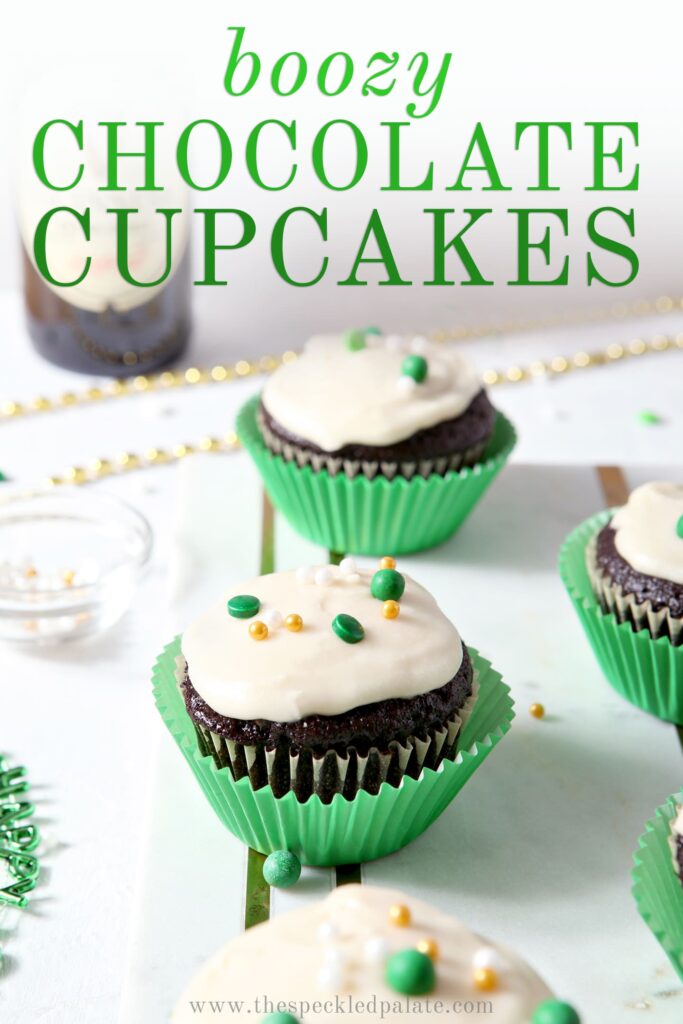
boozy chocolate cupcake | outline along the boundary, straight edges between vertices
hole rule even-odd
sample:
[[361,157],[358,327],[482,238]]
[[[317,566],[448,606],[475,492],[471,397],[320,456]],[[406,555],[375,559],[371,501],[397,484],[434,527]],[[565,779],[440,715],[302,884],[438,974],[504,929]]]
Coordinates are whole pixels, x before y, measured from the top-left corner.
[[300,356],[281,365],[267,382],[261,396],[247,403],[239,413],[236,431],[258,467],[273,503],[302,535],[329,549],[344,553],[379,554],[385,549],[400,553],[422,550],[443,541],[458,529],[506,460],[516,440],[512,426],[491,404],[477,372],[456,347],[370,332],[352,331],[346,334],[311,338]]
[[459,731],[472,706],[476,688],[471,660],[456,630],[424,588],[395,570],[393,559],[385,559],[379,571],[361,570],[349,557],[338,566],[329,565],[258,577],[235,588],[186,630],[182,639],[181,686],[187,711],[194,723],[201,753],[211,755],[219,769],[227,768],[235,780],[248,777],[254,790],[269,786],[278,798],[291,790],[302,803],[315,793],[326,804],[338,793],[351,800],[361,790],[375,795],[384,782],[396,787],[405,776],[417,778],[425,768],[434,769],[455,755]]
[[633,491],[626,504],[613,515],[587,547],[587,565],[592,584],[604,611],[614,614],[620,622],[629,622],[637,630],[648,630],[654,640],[665,635],[675,647],[683,644],[683,487],[672,483],[656,482],[646,484]]
[[517,953],[478,937],[459,921],[424,903],[393,890],[362,885],[347,885],[334,890],[325,900],[310,904],[259,925],[238,936],[211,957],[199,971],[179,999],[172,1016],[173,1024],[188,1024],[196,1019],[198,1006],[227,1006],[226,999],[234,1009],[230,1019],[276,1024],[302,1024],[313,1020],[328,1021],[338,1014],[350,1022],[382,1019],[389,1024],[403,1024],[405,1019],[431,1021],[445,1013],[465,1013],[470,1022],[494,1021],[498,1024],[580,1024],[577,1012],[569,1005],[552,998],[549,988]]
[[415,474],[425,477],[473,465],[480,459],[493,430],[495,411],[483,388],[478,373],[458,349],[430,343],[423,338],[405,339],[353,331],[344,336],[319,336],[310,340],[299,358],[280,367],[267,382],[261,397],[259,424],[268,450],[301,467],[309,465],[317,472],[324,469],[333,476],[340,472],[351,479],[360,474],[371,480],[380,475],[392,480],[397,475],[410,480]]
[[676,817],[671,821],[671,832],[669,840],[673,859],[674,871],[683,885],[683,805],[678,805]]

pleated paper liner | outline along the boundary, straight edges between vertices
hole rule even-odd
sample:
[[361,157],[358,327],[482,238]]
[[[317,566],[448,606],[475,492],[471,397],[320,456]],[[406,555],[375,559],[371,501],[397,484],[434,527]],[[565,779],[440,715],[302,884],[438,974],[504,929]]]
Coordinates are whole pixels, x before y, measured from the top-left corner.
[[188,715],[176,680],[176,660],[181,648],[178,637],[163,651],[154,668],[153,687],[158,710],[196,777],[201,788],[222,823],[244,843],[264,854],[283,848],[296,853],[304,864],[321,866],[370,861],[387,855],[410,843],[436,820],[509,729],[514,715],[509,689],[489,663],[469,648],[479,684],[479,694],[459,739],[460,749],[454,761],[444,761],[436,771],[425,767],[417,780],[406,776],[396,788],[385,782],[375,796],[362,790],[350,801],[339,793],[326,805],[315,794],[301,804],[292,791],[277,799],[269,786],[254,791],[248,777],[235,782],[229,768],[217,768],[212,757],[200,753],[194,726]]
[[676,814],[676,805],[683,803],[683,791],[676,796],[672,796],[658,808],[654,817],[648,821],[634,856],[633,885],[632,892],[641,916],[665,951],[679,978],[683,981],[683,886],[675,871],[669,839],[671,832],[671,824]]
[[683,724],[683,646],[675,647],[666,635],[653,640],[647,629],[635,630],[630,622],[619,622],[613,613],[604,612],[593,590],[586,563],[586,550],[591,539],[611,517],[612,511],[606,510],[586,520],[569,535],[560,552],[559,561],[560,574],[603,673],[615,690],[634,705],[666,721]]
[[243,406],[237,417],[237,431],[241,441],[255,462],[273,503],[300,534],[327,549],[358,554],[403,554],[423,550],[441,543],[457,531],[507,460],[516,442],[514,427],[498,412],[493,433],[480,462],[473,466],[439,475],[387,478],[379,476],[371,480],[362,475],[350,478],[341,473],[332,476],[326,469],[315,471],[310,465],[302,467],[270,452],[264,443],[257,422],[259,399],[257,395]]

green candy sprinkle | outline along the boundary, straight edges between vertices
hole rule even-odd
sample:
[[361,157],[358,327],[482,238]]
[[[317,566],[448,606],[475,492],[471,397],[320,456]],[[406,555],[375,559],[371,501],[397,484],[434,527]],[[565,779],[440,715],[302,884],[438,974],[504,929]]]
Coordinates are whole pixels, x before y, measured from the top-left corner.
[[655,412],[648,410],[644,410],[637,413],[637,418],[640,423],[644,425],[656,425],[661,423],[661,417]]
[[379,328],[375,326],[366,327],[364,332],[366,335],[377,336],[381,336],[382,332]]
[[366,332],[358,329],[354,329],[346,332],[344,337],[346,348],[350,351],[359,351],[366,348]]
[[422,383],[426,379],[428,371],[428,364],[426,359],[422,356],[413,354],[406,357],[403,361],[401,367],[401,375],[411,377],[418,383]]
[[332,623],[332,629],[339,638],[345,642],[350,644],[354,644],[362,641],[365,635],[365,631],[361,623],[354,617],[344,613],[339,613],[334,619]]
[[407,995],[422,995],[431,992],[435,986],[436,980],[435,968],[429,956],[414,949],[404,949],[392,955],[387,962],[385,977],[389,986],[399,993]]
[[273,1012],[262,1018],[262,1024],[299,1024],[298,1018],[287,1012]]
[[384,602],[388,600],[400,600],[405,590],[405,579],[402,574],[395,570],[391,569],[379,569],[373,576],[371,583],[371,593],[373,597]]
[[580,1024],[580,1019],[578,1014],[572,1006],[565,1002],[553,999],[549,999],[540,1004],[534,1012],[532,1019],[532,1024]]
[[288,888],[297,883],[301,875],[301,863],[296,855],[286,850],[272,852],[266,859],[263,866],[263,877],[267,884],[276,888]]
[[677,523],[676,530],[677,536],[681,539],[683,539],[683,516],[682,514]]
[[260,600],[256,597],[252,595],[236,595],[229,599],[227,605],[227,610],[232,617],[243,619],[251,618],[257,614],[260,608]]

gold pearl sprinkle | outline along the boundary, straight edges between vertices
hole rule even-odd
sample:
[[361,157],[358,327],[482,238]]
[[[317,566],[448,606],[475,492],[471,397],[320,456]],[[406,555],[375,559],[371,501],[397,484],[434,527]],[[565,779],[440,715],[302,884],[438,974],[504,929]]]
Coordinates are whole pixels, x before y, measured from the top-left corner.
[[411,913],[409,908],[403,904],[392,904],[389,909],[389,922],[398,927],[408,927],[411,922]]
[[34,566],[30,566],[25,569],[24,574],[25,578],[30,579],[35,579],[39,575],[37,570]]
[[659,352],[666,351],[670,346],[670,341],[668,337],[660,335],[653,338],[652,343],[652,350]]
[[480,991],[492,991],[498,988],[498,978],[497,974],[493,968],[483,967],[474,970],[472,979],[475,988]]
[[382,569],[387,569],[394,570],[396,567],[396,559],[390,556],[385,556],[380,559],[379,568]]
[[529,712],[531,716],[540,719],[544,717],[545,713],[545,708],[543,704],[539,703],[532,703],[529,708]]
[[400,610],[400,606],[398,602],[394,600],[386,600],[382,606],[382,614],[384,618],[390,620],[395,619],[399,616]]
[[249,626],[249,634],[254,640],[261,641],[266,639],[269,633],[267,625],[263,622],[259,620],[255,620]]
[[432,961],[436,961],[439,956],[439,947],[437,941],[431,938],[426,938],[419,940],[416,946],[417,951],[429,957]]
[[573,364],[578,368],[584,368],[590,365],[591,360],[591,356],[586,352],[582,351],[577,353],[573,358]]
[[134,378],[133,382],[133,386],[136,391],[143,392],[149,390],[153,385],[150,377],[143,375],[139,375]]
[[296,613],[292,613],[287,615],[284,621],[285,628],[292,632],[300,632],[303,627],[303,621],[302,616]]

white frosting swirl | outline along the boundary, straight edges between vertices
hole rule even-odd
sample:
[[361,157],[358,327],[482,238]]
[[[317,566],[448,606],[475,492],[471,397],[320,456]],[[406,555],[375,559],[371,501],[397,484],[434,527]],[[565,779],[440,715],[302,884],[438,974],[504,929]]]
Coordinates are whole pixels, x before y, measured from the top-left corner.
[[[331,565],[328,572],[317,574],[322,583],[304,582],[305,573],[286,572],[257,577],[235,587],[186,630],[181,642],[193,687],[215,712],[233,718],[293,722],[311,714],[334,715],[389,698],[410,698],[445,685],[455,674],[462,663],[462,644],[457,630],[425,589],[407,576],[398,619],[388,620],[382,616],[382,602],[371,596],[370,585],[374,569],[349,573]],[[268,638],[257,642],[249,634],[249,624],[272,610],[302,615],[304,626],[300,632],[289,632],[283,625],[270,631]],[[365,638],[358,644],[347,644],[332,631],[332,621],[340,612],[355,616],[365,629]],[[250,594],[260,598],[261,609],[253,619],[234,619],[226,610],[227,599],[236,594]]]
[[[379,1019],[379,1003],[386,1003],[384,1021],[388,1024],[405,1024],[407,1019],[435,1021],[440,1015],[433,1006],[438,999],[452,1014],[455,1002],[472,1002],[474,1011],[466,1015],[471,1024],[494,1021],[498,1024],[528,1024],[537,1005],[553,995],[541,979],[517,954],[479,938],[462,924],[427,904],[392,890],[367,886],[349,885],[338,888],[325,900],[275,918],[240,935],[213,956],[198,973],[179,1000],[172,1017],[173,1024],[196,1024],[197,1014],[190,1001],[244,1000],[243,1011],[232,1014],[230,1020],[254,1022],[264,1018],[263,998],[291,1003],[294,1014],[299,1003],[344,997],[367,1002],[374,997],[378,1003],[374,1010],[351,1009],[343,1018],[353,1024]],[[417,944],[424,937],[434,938],[440,950],[436,965],[436,986],[428,996],[409,997],[412,1005],[418,1000],[425,1009],[406,1011],[406,998],[389,987],[384,978],[386,957]],[[495,991],[478,992],[472,984],[472,972],[484,953],[488,963],[495,962],[499,985]],[[407,905],[411,913],[411,925],[399,928],[389,922],[389,907],[396,902]],[[333,1016],[322,1012],[303,1016],[304,1021],[330,1021]],[[397,1012],[396,1004],[401,1003],[403,1012]]]
[[677,525],[683,514],[683,485],[666,482],[651,482],[636,488],[631,494],[626,504],[616,512],[610,523],[616,532],[615,545],[618,552],[637,572],[683,585],[683,538],[678,536]]
[[[270,415],[286,430],[330,453],[353,443],[375,446],[389,445],[404,440],[419,431],[458,416],[464,412],[482,386],[478,372],[457,348],[420,339],[383,338],[367,335],[367,347],[359,351],[349,351],[342,336],[312,337],[299,358],[280,367],[268,380],[263,391],[263,403]],[[411,378],[402,377],[401,368],[405,357],[415,348],[428,362],[428,373],[425,382],[413,386]]]

